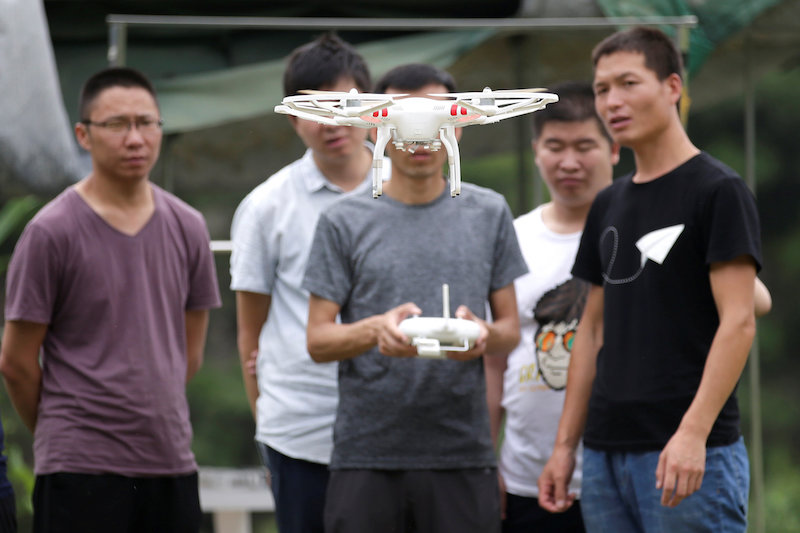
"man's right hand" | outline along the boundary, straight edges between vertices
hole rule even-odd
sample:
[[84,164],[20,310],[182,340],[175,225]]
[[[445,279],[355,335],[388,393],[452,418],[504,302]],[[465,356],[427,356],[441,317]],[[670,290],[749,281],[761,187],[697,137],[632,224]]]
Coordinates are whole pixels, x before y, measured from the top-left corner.
[[568,486],[573,474],[575,466],[575,451],[562,446],[557,445],[545,466],[538,480],[539,498],[539,505],[544,509],[550,512],[564,512],[572,505],[576,497],[574,493],[568,493]]
[[381,315],[377,325],[378,329],[377,334],[377,344],[380,352],[384,355],[395,357],[413,357],[417,356],[417,348],[411,345],[407,336],[400,330],[398,326],[401,321],[413,315],[418,315],[422,314],[421,309],[415,304],[411,302],[407,302],[388,311]]

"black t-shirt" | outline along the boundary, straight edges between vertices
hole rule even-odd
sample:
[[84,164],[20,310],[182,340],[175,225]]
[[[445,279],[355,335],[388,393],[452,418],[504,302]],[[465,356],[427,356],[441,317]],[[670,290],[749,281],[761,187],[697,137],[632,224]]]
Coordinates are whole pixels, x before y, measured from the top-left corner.
[[[572,274],[604,288],[604,344],[598,355],[596,376],[592,390],[584,439],[585,445],[601,450],[660,450],[674,433],[698,389],[710,345],[720,324],[709,281],[710,263],[732,260],[741,255],[751,255],[759,269],[761,261],[758,216],[753,195],[735,172],[704,152],[657,179],[643,184],[633,183],[630,175],[619,179],[599,194],[590,211]],[[709,435],[708,446],[728,445],[739,438],[739,411],[734,392],[726,402]]]

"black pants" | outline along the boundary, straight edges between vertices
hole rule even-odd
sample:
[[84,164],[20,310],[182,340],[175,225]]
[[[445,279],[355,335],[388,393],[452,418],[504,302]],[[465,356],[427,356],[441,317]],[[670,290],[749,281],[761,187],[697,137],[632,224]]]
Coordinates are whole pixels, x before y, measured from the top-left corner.
[[371,470],[333,470],[330,475],[325,508],[325,533],[498,533],[500,529],[499,495],[496,468],[476,468],[455,470],[407,470],[393,471]]
[[56,473],[37,476],[33,494],[34,516],[34,533],[197,533],[200,525],[201,513],[199,501],[197,473],[173,477],[129,477],[109,474],[97,475],[66,473]]
[[580,508],[580,501],[576,500],[566,512],[560,513],[550,513],[539,506],[537,498],[519,496],[506,493],[506,517],[502,525],[502,533],[581,533],[585,531]]
[[14,493],[13,492],[4,498],[0,499],[0,533],[16,533],[17,531],[16,506]]

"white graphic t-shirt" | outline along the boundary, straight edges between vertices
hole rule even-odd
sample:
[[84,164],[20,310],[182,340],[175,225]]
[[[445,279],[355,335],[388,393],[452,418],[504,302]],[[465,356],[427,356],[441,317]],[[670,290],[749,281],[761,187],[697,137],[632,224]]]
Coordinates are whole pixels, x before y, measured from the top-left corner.
[[[543,223],[541,206],[515,220],[514,224],[523,254],[529,268],[529,273],[517,279],[515,284],[522,340],[509,357],[504,379],[503,406],[506,412],[505,432],[500,454],[499,466],[509,493],[527,497],[538,497],[537,480],[552,451],[563,403],[569,357],[577,323],[584,306],[589,287],[588,283],[572,278],[570,273],[582,233],[558,234],[551,231]],[[570,490],[579,494],[581,475],[581,449],[577,452],[577,463]]]

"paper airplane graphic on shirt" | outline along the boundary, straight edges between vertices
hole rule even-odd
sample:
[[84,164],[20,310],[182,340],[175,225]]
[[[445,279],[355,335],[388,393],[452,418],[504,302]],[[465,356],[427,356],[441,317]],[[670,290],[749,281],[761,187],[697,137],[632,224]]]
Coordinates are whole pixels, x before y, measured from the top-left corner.
[[685,227],[683,223],[650,232],[641,237],[635,244],[641,253],[641,265],[644,266],[645,262],[650,259],[661,265]]

